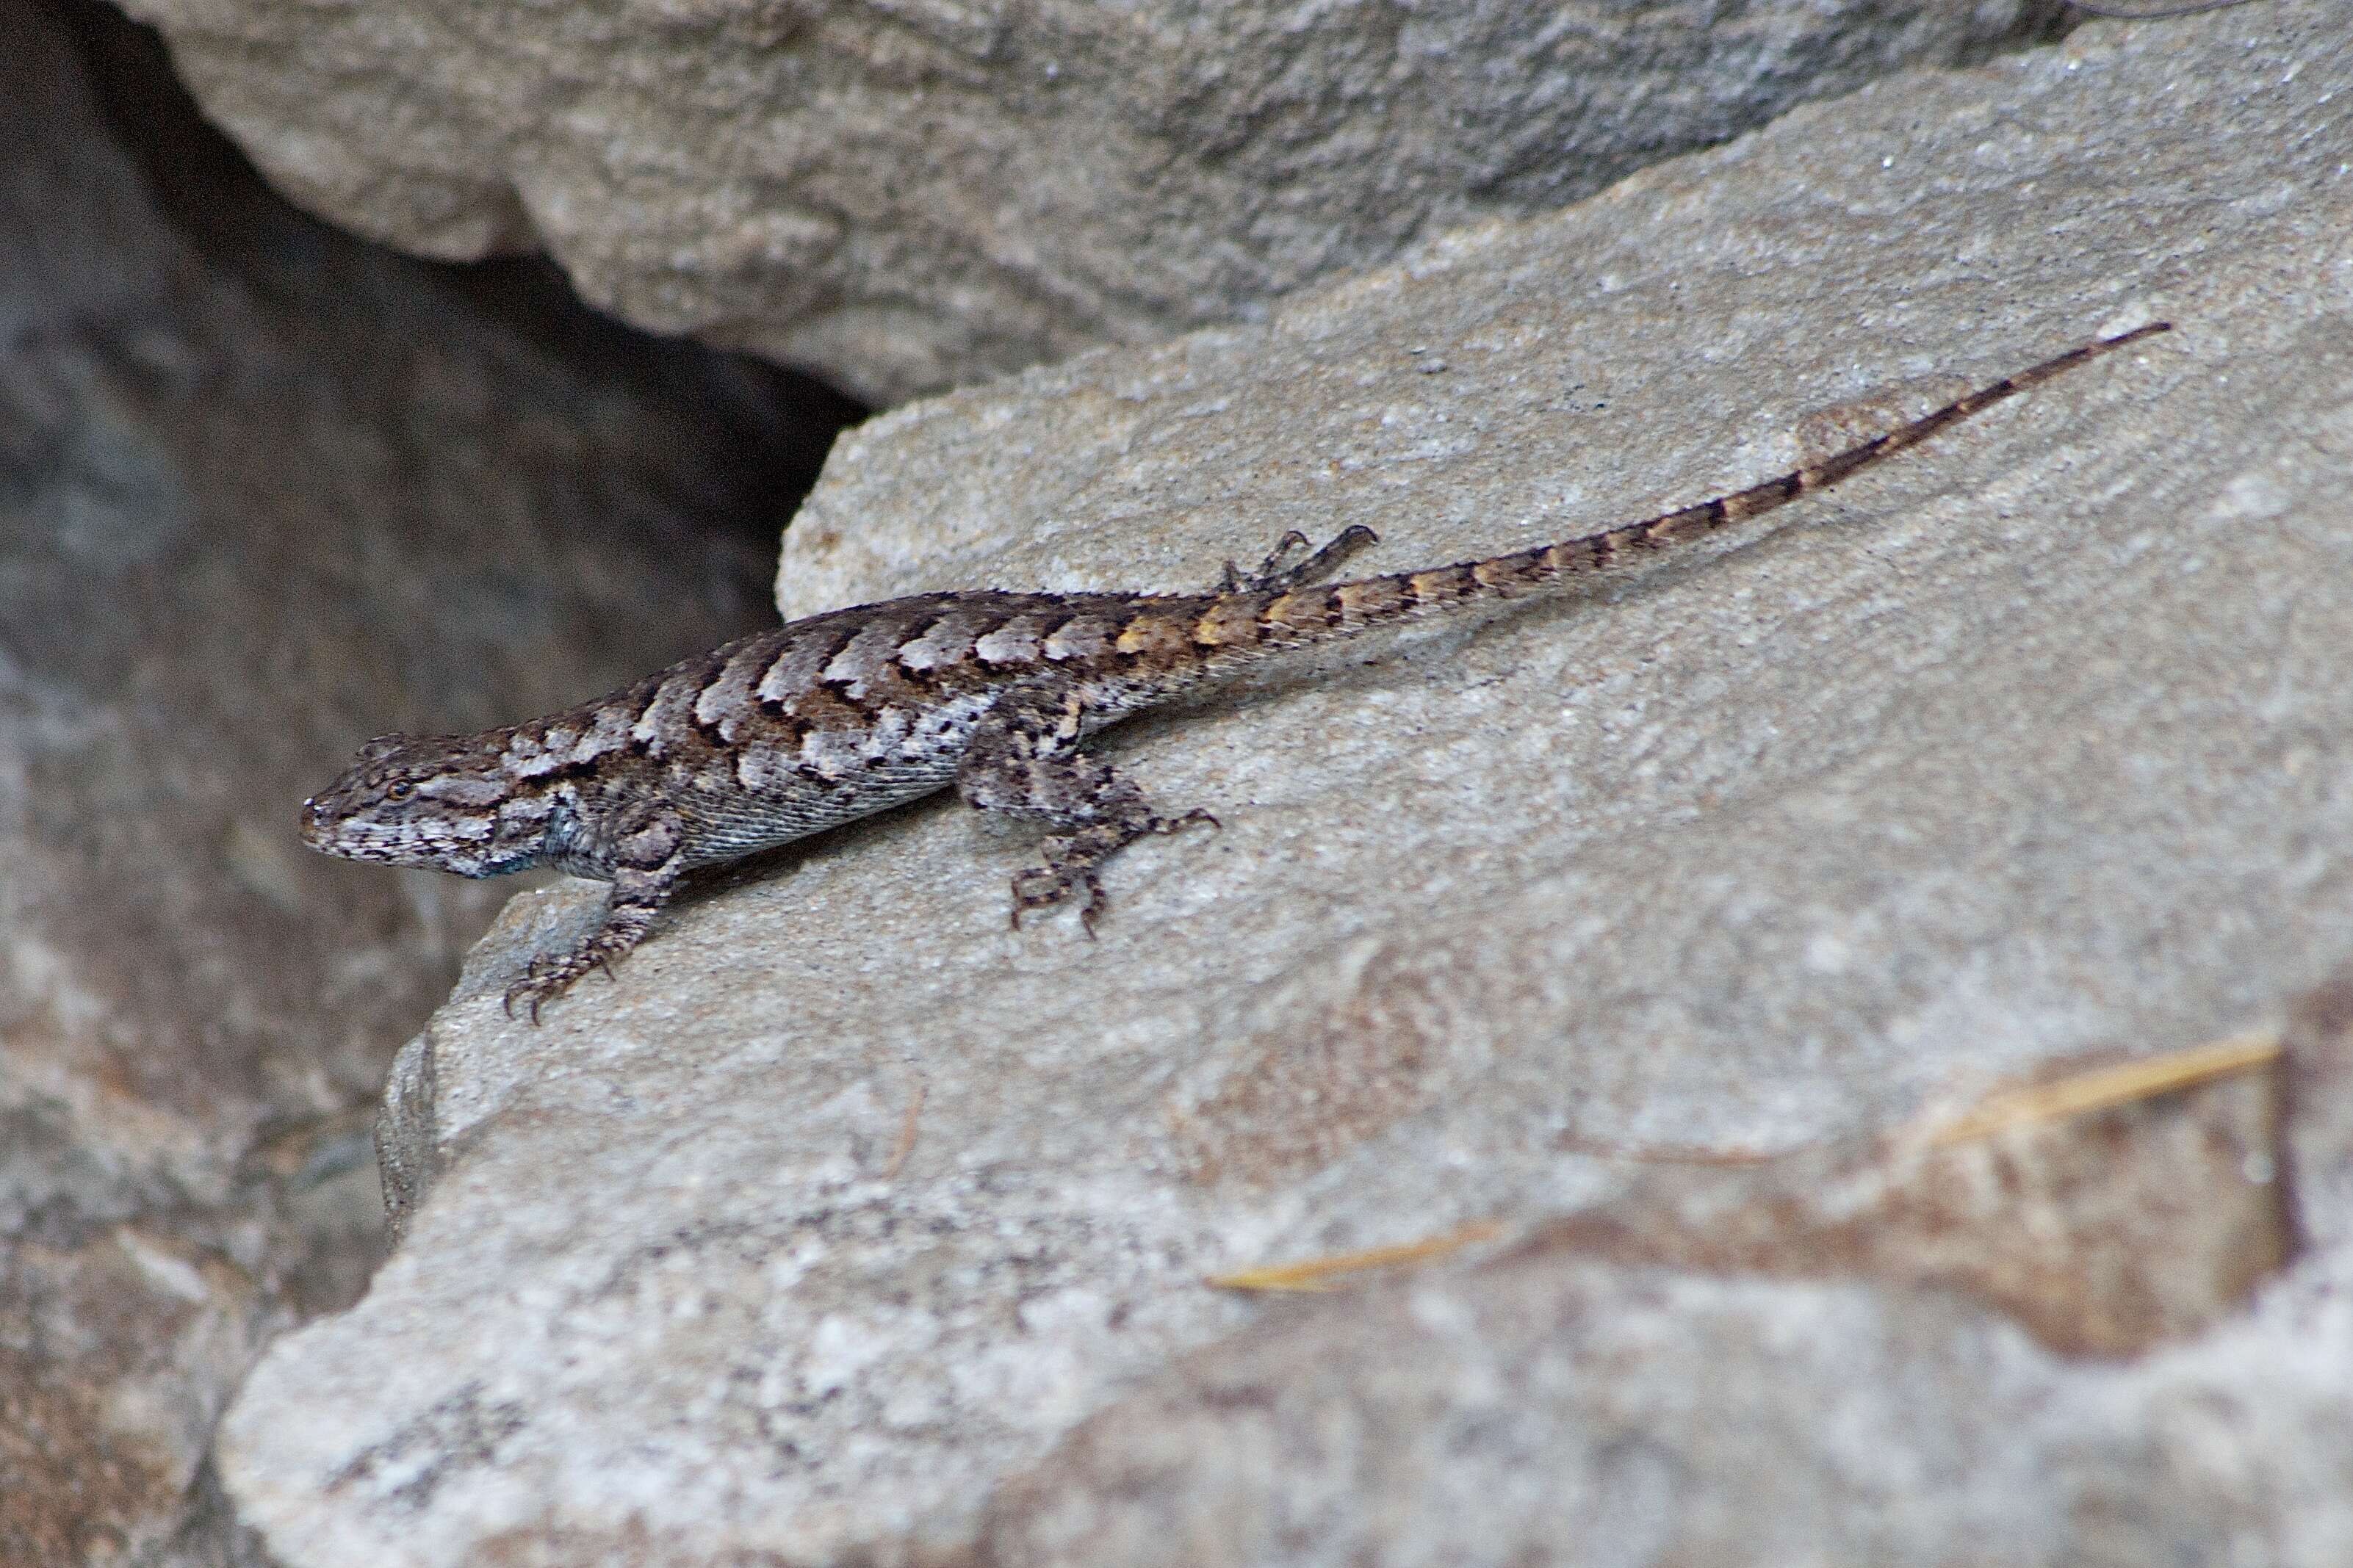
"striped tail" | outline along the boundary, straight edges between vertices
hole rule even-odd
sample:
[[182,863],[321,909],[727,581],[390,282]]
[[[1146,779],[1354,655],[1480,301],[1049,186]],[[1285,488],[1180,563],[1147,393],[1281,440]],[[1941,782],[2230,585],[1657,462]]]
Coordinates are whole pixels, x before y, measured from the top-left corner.
[[1566,579],[1600,573],[1766,512],[1832,485],[2023,390],[2171,327],[2161,321],[2111,338],[2095,340],[1960,398],[1926,416],[1830,457],[1735,493],[1633,523],[1521,552],[1437,568],[1282,592],[1242,593],[1218,598],[1202,622],[1195,640],[1241,654],[1312,642],[1478,599],[1514,597]]

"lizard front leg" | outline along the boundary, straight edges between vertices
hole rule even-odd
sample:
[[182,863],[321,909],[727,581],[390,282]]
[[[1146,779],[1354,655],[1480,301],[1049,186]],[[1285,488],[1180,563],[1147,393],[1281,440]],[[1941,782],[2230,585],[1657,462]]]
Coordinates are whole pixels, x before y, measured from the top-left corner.
[[1018,930],[1023,913],[1082,896],[1081,919],[1090,936],[1105,903],[1096,869],[1113,853],[1137,838],[1216,819],[1199,809],[1171,818],[1155,813],[1139,786],[1103,760],[1077,751],[1087,712],[1082,693],[1068,686],[1049,686],[1011,693],[994,708],[974,733],[960,765],[956,785],[962,797],[975,807],[1060,828],[1044,840],[1042,863],[1014,875],[1011,922]]
[[685,828],[676,813],[657,805],[634,814],[613,837],[608,853],[612,888],[600,926],[560,955],[535,957],[520,979],[504,993],[503,1008],[511,1015],[520,1001],[535,1025],[543,1004],[559,995],[592,969],[603,968],[610,978],[612,963],[630,952],[649,933],[656,917],[675,890],[684,860]]

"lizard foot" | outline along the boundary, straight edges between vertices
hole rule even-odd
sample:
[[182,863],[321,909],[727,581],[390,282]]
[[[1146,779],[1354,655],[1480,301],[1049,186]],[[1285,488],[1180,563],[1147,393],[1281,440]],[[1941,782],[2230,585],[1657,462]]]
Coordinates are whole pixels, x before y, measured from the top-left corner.
[[1377,534],[1364,525],[1352,525],[1320,549],[1288,567],[1283,563],[1293,551],[1308,545],[1308,537],[1295,529],[1285,532],[1255,572],[1245,575],[1230,559],[1225,563],[1223,574],[1214,591],[1228,595],[1246,591],[1274,591],[1293,588],[1323,578],[1364,547],[1377,542]]
[[540,958],[533,961],[522,978],[508,987],[502,995],[502,1010],[509,1017],[513,1016],[519,1003],[524,1005],[530,1023],[538,1025],[542,1005],[565,992],[585,970],[567,971],[561,961]]
[[1009,914],[1011,929],[1019,930],[1024,911],[1053,907],[1078,894],[1084,895],[1080,909],[1082,924],[1090,939],[1094,935],[1094,921],[1108,904],[1092,867],[1063,867],[1043,865],[1025,868],[1012,877],[1013,905]]
[[530,1022],[538,1024],[542,1006],[565,993],[584,975],[601,969],[608,981],[617,981],[612,962],[627,951],[626,947],[593,941],[563,954],[537,956],[527,965],[522,977],[508,987],[502,997],[502,1012],[512,1017],[520,1003],[525,1009]]
[[1025,911],[1051,907],[1081,895],[1080,919],[1088,937],[1094,937],[1096,921],[1108,906],[1096,868],[1114,852],[1136,838],[1149,834],[1169,834],[1197,823],[1220,828],[1219,821],[1208,811],[1197,808],[1174,818],[1152,815],[1139,821],[1098,823],[1045,840],[1043,864],[1020,870],[1012,879],[1013,906],[1009,924],[1018,931]]

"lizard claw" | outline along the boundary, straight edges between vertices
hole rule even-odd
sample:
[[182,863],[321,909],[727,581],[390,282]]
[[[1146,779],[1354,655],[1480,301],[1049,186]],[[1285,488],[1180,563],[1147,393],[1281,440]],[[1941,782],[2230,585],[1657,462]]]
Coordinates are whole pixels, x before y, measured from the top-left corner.
[[522,1003],[527,1019],[535,1026],[539,1023],[542,1005],[567,990],[577,972],[569,970],[565,963],[543,956],[534,959],[527,965],[522,977],[507,988],[501,998],[501,1011],[509,1017],[514,1016],[517,1002]]
[[1021,916],[1027,910],[1050,908],[1068,900],[1076,893],[1084,893],[1080,918],[1089,938],[1095,936],[1094,922],[1105,903],[1100,884],[1091,868],[1047,865],[1025,868],[1012,878],[1013,906],[1009,915],[1012,929],[1020,930]]
[[523,1001],[526,1017],[535,1026],[539,1020],[539,1011],[544,990],[537,976],[527,971],[524,978],[507,988],[501,998],[501,1012],[510,1018],[514,1016],[518,1000]]

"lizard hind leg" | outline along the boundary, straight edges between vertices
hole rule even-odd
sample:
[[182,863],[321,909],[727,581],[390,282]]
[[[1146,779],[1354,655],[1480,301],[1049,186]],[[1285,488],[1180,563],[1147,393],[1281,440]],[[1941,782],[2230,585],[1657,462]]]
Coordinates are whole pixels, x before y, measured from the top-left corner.
[[1283,563],[1290,552],[1309,543],[1307,536],[1296,530],[1289,531],[1280,539],[1254,574],[1243,574],[1230,559],[1215,591],[1224,594],[1285,591],[1328,576],[1355,553],[1377,542],[1378,535],[1362,524],[1350,526],[1314,552],[1287,567]]
[[1138,784],[1107,762],[1078,751],[1087,711],[1082,695],[1073,689],[1016,693],[998,704],[976,731],[960,765],[956,787],[965,800],[976,808],[1050,826],[1039,863],[1013,876],[1010,922],[1017,930],[1025,912],[1079,899],[1081,921],[1090,937],[1106,904],[1097,871],[1103,862],[1125,846],[1147,835],[1169,833],[1194,823],[1218,824],[1208,812],[1197,810],[1171,817],[1156,813]]

